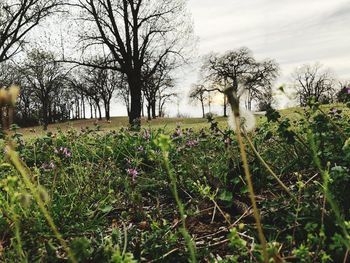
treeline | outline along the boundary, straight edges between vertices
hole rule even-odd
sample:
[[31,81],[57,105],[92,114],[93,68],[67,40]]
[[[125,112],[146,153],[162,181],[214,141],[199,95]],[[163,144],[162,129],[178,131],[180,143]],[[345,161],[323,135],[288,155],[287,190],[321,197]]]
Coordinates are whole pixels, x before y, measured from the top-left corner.
[[[32,49],[23,59],[20,63],[6,62],[0,63],[0,83],[7,87],[14,84],[20,86],[21,90],[16,107],[15,122],[22,127],[37,125],[43,125],[44,129],[51,123],[77,119],[96,118],[102,120],[103,115],[108,122],[111,116],[111,104],[113,99],[117,99],[125,104],[126,110],[130,114],[130,95],[125,75],[117,71],[110,69],[104,58],[94,58],[94,63],[100,67],[81,66],[77,67],[68,67],[64,62],[57,62],[55,54],[37,49]],[[174,81],[170,74],[171,70],[168,65],[162,65],[152,77],[145,82],[142,91],[142,108],[146,108],[148,120],[164,115],[164,106],[166,102],[176,96],[174,89]],[[143,116],[146,111],[142,111]]]
[[[30,1],[14,0],[1,0],[0,5],[0,86],[7,86],[14,83],[21,86],[21,94],[17,112],[17,121],[22,125],[31,125],[41,123],[46,128],[49,123],[71,119],[86,118],[87,112],[100,118],[104,115],[110,119],[110,107],[113,96],[119,96],[126,106],[130,124],[136,128],[140,127],[140,119],[146,107],[148,119],[164,115],[164,104],[176,95],[174,80],[174,70],[187,61],[192,41],[192,23],[187,13],[185,0],[93,0],[89,1],[41,0]],[[62,53],[59,59],[49,52],[38,49],[29,50],[26,36],[36,27],[55,14],[65,14],[78,25],[75,34],[79,39],[76,52],[83,55],[79,57],[66,57]],[[23,50],[28,50],[24,57]]]

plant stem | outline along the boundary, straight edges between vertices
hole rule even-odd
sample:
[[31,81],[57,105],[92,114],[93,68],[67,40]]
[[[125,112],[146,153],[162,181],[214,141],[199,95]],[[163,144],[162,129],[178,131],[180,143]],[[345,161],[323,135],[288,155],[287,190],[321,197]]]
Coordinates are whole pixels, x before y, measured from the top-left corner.
[[38,193],[36,188],[29,178],[25,167],[21,160],[19,159],[18,154],[14,151],[10,145],[9,144],[6,148],[9,157],[11,161],[17,170],[19,171],[26,186],[30,190],[40,209],[47,221],[50,227],[54,234],[65,250],[68,255],[68,256],[73,263],[77,263],[77,262],[73,254],[70,250],[66,242],[63,238],[61,234],[59,232],[52,218],[46,208],[44,203],[42,199]]
[[323,180],[323,190],[325,197],[334,213],[336,220],[341,228],[345,239],[343,242],[347,249],[349,250],[350,248],[349,234],[343,218],[340,211],[329,190],[329,179],[330,175],[328,169],[326,170],[325,171],[322,167],[321,162],[318,156],[317,155],[317,147],[312,133],[309,129],[308,133],[308,137],[310,142],[310,146],[313,154],[313,159],[315,164],[317,168],[320,172],[322,176]]
[[244,144],[242,139],[241,130],[241,126],[239,112],[232,111],[234,112],[234,119],[236,127],[236,135],[240,150],[242,160],[246,179],[248,187],[249,192],[249,196],[252,204],[253,210],[253,214],[256,222],[259,239],[262,247],[262,251],[264,260],[265,263],[269,262],[267,250],[267,244],[263,231],[261,223],[260,214],[257,206],[256,201],[255,195],[248,164],[247,157]]
[[186,228],[186,224],[185,221],[186,217],[183,204],[182,203],[178,194],[177,187],[176,177],[174,175],[169,165],[168,152],[163,151],[163,159],[165,168],[170,178],[171,182],[171,190],[175,199],[180,215],[182,223],[182,229],[180,230],[186,242],[191,258],[191,262],[193,263],[197,262],[196,256],[195,247],[191,238]]
[[256,156],[263,165],[268,171],[276,180],[283,190],[284,189],[295,201],[296,199],[293,194],[289,191],[288,187],[284,184],[272,170],[268,164],[265,161],[259,153],[253,144],[248,135],[245,134],[245,137],[251,149],[252,149]]

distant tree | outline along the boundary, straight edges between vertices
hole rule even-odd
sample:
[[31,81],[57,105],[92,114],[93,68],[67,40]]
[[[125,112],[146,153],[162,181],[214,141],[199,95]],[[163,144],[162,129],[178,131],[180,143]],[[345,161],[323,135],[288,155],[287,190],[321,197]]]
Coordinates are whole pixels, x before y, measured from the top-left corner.
[[307,105],[308,101],[312,98],[319,102],[323,103],[327,103],[333,100],[333,96],[335,93],[335,89],[334,82],[335,84],[335,79],[333,75],[329,69],[324,69],[321,64],[315,63],[314,65],[306,64],[300,67],[296,68],[292,75],[292,76],[299,100],[300,105],[303,106]]
[[237,50],[229,51],[226,52],[222,55],[218,54],[212,54],[207,56],[202,67],[202,71],[206,81],[212,82],[210,90],[219,92],[223,94],[225,89],[228,87],[233,87],[234,96],[238,99],[242,98],[243,93],[247,95],[247,107],[251,110],[252,100],[258,100],[261,95],[267,90],[271,88],[272,83],[276,78],[278,74],[278,66],[273,60],[267,60],[260,62],[255,60],[251,51],[244,47]]
[[194,102],[198,102],[198,100],[201,104],[202,113],[202,117],[205,118],[205,102],[208,101],[207,91],[206,87],[202,84],[193,84],[189,95],[190,101]]
[[[164,105],[168,99],[170,94],[175,94],[171,90],[175,89],[174,88],[174,81],[171,75],[172,70],[174,69],[174,65],[171,61],[164,59],[157,67],[153,74],[149,74],[149,70],[153,70],[152,67],[145,66],[143,73],[145,77],[143,80],[143,93],[147,103],[146,107],[147,111],[148,120],[155,119],[157,114],[156,115],[156,111],[157,99],[162,101],[158,103],[162,109]],[[170,90],[170,93],[166,91]]]
[[259,92],[256,96],[257,102],[257,107],[259,111],[265,111],[271,108],[274,101],[272,89],[270,86],[269,88],[265,88],[263,92]]
[[264,104],[270,104],[272,101],[272,86],[277,77],[279,72],[279,68],[276,62],[272,60],[266,60],[262,62],[256,62],[252,65],[251,74],[248,74],[244,82],[244,86],[246,91],[247,101],[247,109],[252,110],[252,103],[254,100],[258,103],[258,107],[262,110]]
[[44,19],[56,11],[62,4],[62,0],[1,0],[0,3],[0,63],[10,59],[22,50],[23,45],[26,43],[25,40],[26,35]]
[[29,87],[35,100],[41,105],[40,114],[45,131],[48,125],[52,120],[52,117],[54,101],[63,89],[68,85],[66,81],[67,74],[67,70],[62,67],[59,63],[55,62],[55,57],[52,53],[43,51],[44,50],[33,49],[27,56],[25,63],[21,66],[20,70],[27,87]]
[[[86,97],[87,97],[90,102],[91,114],[91,119],[94,111],[95,113],[95,117],[99,119],[100,120],[102,120],[102,112],[100,102],[101,104],[101,93],[99,85],[96,85],[96,82],[99,82],[99,80],[96,80],[96,71],[95,74],[90,73],[95,70],[90,68],[85,67],[83,70],[78,73],[78,75],[73,78],[70,79],[70,84],[71,86],[76,92],[81,93]],[[96,110],[97,112],[98,110],[98,118],[97,115]],[[104,69],[99,69],[102,70]]]
[[185,1],[179,0],[78,0],[78,5],[84,12],[84,19],[85,23],[91,22],[94,27],[97,31],[90,29],[84,33],[83,40],[87,43],[86,46],[90,47],[94,45],[107,46],[110,52],[112,58],[117,64],[112,68],[126,75],[130,91],[130,106],[129,123],[140,127],[142,91],[142,73],[145,62],[146,53],[153,58],[155,62],[149,72],[151,75],[155,73],[157,67],[168,54],[178,54],[181,59],[184,55],[184,51],[192,31],[190,20],[186,17]]
[[118,83],[120,82],[121,74],[117,75],[114,71],[107,69],[103,69],[93,68],[91,69],[87,69],[87,75],[85,76],[87,84],[87,87],[90,92],[85,93],[93,95],[91,96],[96,96],[100,98],[103,104],[105,111],[105,116],[106,120],[110,120],[110,109],[111,101],[117,88],[118,88]]
[[164,117],[165,113],[165,112],[164,108],[166,103],[170,101],[175,101],[173,100],[178,99],[178,93],[174,90],[175,86],[174,81],[172,78],[168,78],[170,79],[167,79],[158,91],[157,97],[158,105],[158,116],[160,117]]

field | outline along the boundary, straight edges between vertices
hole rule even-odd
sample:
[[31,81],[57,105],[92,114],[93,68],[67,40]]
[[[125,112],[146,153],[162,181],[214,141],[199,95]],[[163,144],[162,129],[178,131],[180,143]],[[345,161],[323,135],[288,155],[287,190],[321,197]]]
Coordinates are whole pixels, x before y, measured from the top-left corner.
[[[62,123],[58,123],[49,125],[48,132],[56,132],[59,130],[63,131],[70,130],[74,130],[79,131],[86,128],[93,129],[98,129],[106,132],[122,128],[128,128],[128,117],[111,117],[110,121],[94,119],[76,120],[66,122]],[[180,122],[182,127],[188,128],[193,127],[199,128],[203,128],[207,126],[207,120],[202,118],[159,118],[149,121],[145,117],[142,120],[142,127],[148,127],[154,129],[163,128],[169,130],[173,130]],[[45,135],[47,131],[43,131],[42,127],[38,126],[37,127],[25,128],[18,130],[22,133],[31,137],[33,137],[29,135],[40,136]],[[225,118],[221,117],[219,120],[221,122],[225,122]]]
[[[251,174],[257,208],[252,207],[249,184],[245,172],[245,162],[237,134],[227,128],[226,118],[200,119],[157,119],[150,122],[143,121],[141,132],[128,131],[126,118],[120,117],[112,118],[111,122],[86,120],[51,125],[46,133],[39,127],[11,130],[0,142],[2,149],[0,156],[0,262],[247,262],[263,262],[266,255],[271,262],[348,262],[349,242],[349,214],[348,189],[350,185],[350,116],[348,108],[340,103],[321,107],[317,105],[305,109],[297,108],[280,111],[269,110],[265,116],[257,116],[257,127],[251,133],[242,133],[248,168]],[[261,225],[266,245],[257,232]],[[256,211],[262,223],[256,223]]]

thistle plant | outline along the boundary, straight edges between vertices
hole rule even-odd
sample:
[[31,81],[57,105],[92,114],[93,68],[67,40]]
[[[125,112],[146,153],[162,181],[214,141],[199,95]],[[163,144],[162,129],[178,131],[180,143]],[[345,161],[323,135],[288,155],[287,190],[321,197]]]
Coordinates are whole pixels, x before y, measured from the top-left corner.
[[235,131],[240,150],[241,157],[243,164],[246,182],[248,186],[249,196],[252,205],[254,218],[255,218],[258,234],[259,239],[262,249],[263,258],[265,263],[268,263],[269,261],[267,250],[267,244],[265,236],[262,227],[259,209],[258,209],[252,181],[248,163],[244,142],[243,143],[241,124],[245,125],[246,127],[250,127],[252,125],[247,125],[249,123],[243,123],[241,117],[241,111],[239,105],[239,97],[233,86],[231,86],[224,91],[228,99],[228,101],[231,107],[232,113],[231,118],[234,118],[230,122],[234,123]]

